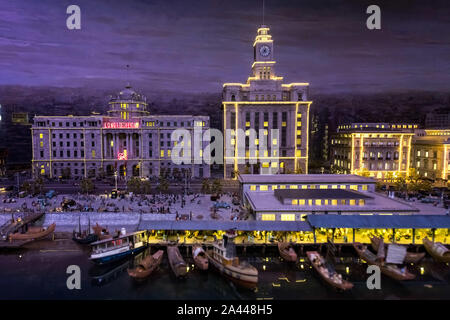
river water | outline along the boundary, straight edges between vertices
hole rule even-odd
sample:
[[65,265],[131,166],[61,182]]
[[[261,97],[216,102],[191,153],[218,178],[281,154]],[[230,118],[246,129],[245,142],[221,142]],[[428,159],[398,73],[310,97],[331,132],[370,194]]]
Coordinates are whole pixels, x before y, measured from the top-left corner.
[[[112,265],[103,267],[96,266],[88,260],[89,250],[76,245],[62,246],[25,249],[0,253],[0,299],[177,299],[181,300],[198,299],[253,299],[266,300],[277,299],[281,300],[302,299],[450,299],[450,269],[448,265],[435,263],[428,257],[418,265],[408,266],[411,271],[419,276],[414,280],[400,283],[382,276],[381,281],[381,290],[369,290],[366,285],[366,264],[359,262],[351,250],[342,253],[343,257],[336,264],[336,269],[355,285],[350,292],[338,292],[330,288],[319,279],[304,257],[300,257],[297,264],[286,263],[279,258],[276,252],[269,252],[263,257],[252,253],[240,258],[248,261],[259,270],[259,283],[257,289],[253,291],[237,287],[214,271],[202,272],[194,268],[192,258],[186,257],[190,270],[186,279],[176,280],[170,269],[166,254],[160,268],[144,281],[137,282],[129,277],[126,271],[127,267],[132,266],[141,256],[134,257]],[[68,275],[65,271],[69,265],[78,265],[81,270],[81,290],[67,290],[66,282]],[[156,248],[149,248],[151,253],[155,252]]]

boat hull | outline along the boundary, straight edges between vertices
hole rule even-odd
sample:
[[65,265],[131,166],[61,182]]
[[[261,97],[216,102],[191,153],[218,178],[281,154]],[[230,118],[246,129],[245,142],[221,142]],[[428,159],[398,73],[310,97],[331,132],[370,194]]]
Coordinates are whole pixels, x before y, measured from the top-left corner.
[[367,255],[366,250],[368,250],[366,246],[365,250],[364,247],[361,243],[354,243],[353,246],[357,252],[360,258],[364,260],[369,264],[379,266],[381,273],[391,278],[399,281],[410,280],[414,279],[416,276],[406,270],[405,273],[401,273],[397,267],[386,265],[381,264],[380,262],[376,261],[376,257],[374,254],[373,257]]
[[280,256],[286,261],[291,262],[297,262],[297,255],[293,249],[290,250],[289,248],[285,247],[284,248],[282,243],[278,243],[278,248]]
[[11,241],[18,240],[37,240],[42,239],[53,233],[57,224],[54,223],[51,225],[45,230],[38,232],[30,232],[22,234],[18,233],[11,234],[9,237]]
[[435,244],[431,241],[426,238],[424,238],[423,241],[424,246],[427,251],[433,258],[435,260],[439,262],[449,263],[450,261],[450,251],[448,251],[442,254],[440,254],[436,251]]
[[229,267],[230,266],[225,266],[219,261],[213,258],[211,254],[206,253],[210,263],[215,269],[228,279],[234,283],[242,287],[249,289],[256,289],[258,282],[258,275],[257,270],[255,274],[241,272],[235,268]]
[[185,277],[187,274],[187,265],[185,261],[183,259],[179,251],[178,247],[174,246],[168,246],[167,249],[169,264],[172,270],[177,278]]
[[321,279],[327,283],[327,284],[336,289],[345,291],[353,288],[353,284],[350,282],[343,279],[342,278],[342,283],[337,283],[333,281],[322,273],[317,265],[313,263],[313,259],[312,257],[314,254],[319,256],[319,253],[315,251],[310,251],[306,252],[308,258],[312,266]]
[[159,266],[162,261],[163,256],[163,252],[164,251],[160,250],[153,255],[152,254],[153,259],[150,265],[145,268],[141,265],[133,269],[128,269],[127,271],[130,277],[134,278],[135,279],[142,279],[146,278]]
[[91,261],[99,265],[102,265],[119,261],[142,251],[148,246],[146,245],[142,245],[142,246],[117,253],[101,257],[95,258],[91,257]]

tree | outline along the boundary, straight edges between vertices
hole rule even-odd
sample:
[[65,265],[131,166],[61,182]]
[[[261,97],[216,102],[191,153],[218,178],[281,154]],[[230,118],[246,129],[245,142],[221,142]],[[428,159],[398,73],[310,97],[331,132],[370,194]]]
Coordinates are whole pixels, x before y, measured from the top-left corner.
[[208,179],[203,179],[202,184],[201,191],[202,193],[207,194],[211,193],[211,185]]
[[157,188],[158,190],[158,191],[163,193],[168,191],[169,187],[169,183],[165,176],[160,175],[159,179],[159,183]]
[[215,179],[212,184],[211,188],[211,192],[217,194],[223,193],[222,192],[222,184],[220,180],[221,179]]
[[140,179],[136,177],[133,177],[127,181],[127,189],[129,192],[133,192],[135,194],[140,194],[141,192],[141,181]]
[[144,181],[142,182],[141,183],[141,193],[146,194],[150,194],[152,189],[150,181]]
[[82,193],[86,193],[87,194],[92,193],[95,188],[95,187],[91,179],[87,178],[83,178],[81,181],[80,186]]

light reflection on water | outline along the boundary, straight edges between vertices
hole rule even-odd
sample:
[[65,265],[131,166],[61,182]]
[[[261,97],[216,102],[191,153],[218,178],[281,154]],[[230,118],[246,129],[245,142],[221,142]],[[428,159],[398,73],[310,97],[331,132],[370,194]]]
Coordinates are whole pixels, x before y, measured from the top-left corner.
[[[130,278],[125,271],[150,251],[148,250],[133,258],[107,266],[97,266],[88,260],[88,251],[55,251],[21,250],[16,252],[0,253],[0,299],[188,299],[257,299],[261,300],[280,299],[450,299],[450,267],[444,264],[438,264],[427,259],[419,265],[407,266],[417,277],[414,281],[400,283],[382,276],[382,290],[368,290],[366,286],[365,264],[350,255],[345,258],[337,259],[336,270],[353,283],[355,287],[349,292],[338,292],[329,287],[318,278],[304,256],[300,258],[296,264],[283,262],[275,252],[269,252],[264,258],[253,255],[241,257],[259,269],[259,283],[257,289],[252,291],[238,287],[212,270],[204,273],[194,268],[192,258],[184,256],[190,267],[187,279],[182,280],[176,279],[169,268],[166,252],[159,269],[143,281],[137,281]],[[73,264],[79,265],[82,273],[81,290],[68,290],[66,286],[66,267]],[[424,269],[424,274],[420,276],[420,268]],[[156,248],[151,248],[151,253],[155,252]]]

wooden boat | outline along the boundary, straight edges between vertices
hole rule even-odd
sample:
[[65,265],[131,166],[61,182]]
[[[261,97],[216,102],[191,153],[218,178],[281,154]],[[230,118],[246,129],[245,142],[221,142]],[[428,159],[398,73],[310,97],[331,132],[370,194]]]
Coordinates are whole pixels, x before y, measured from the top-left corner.
[[73,231],[73,235],[72,239],[76,242],[80,244],[89,244],[93,242],[98,241],[99,239],[98,235],[90,232],[90,218],[89,220],[88,229],[82,232],[81,229],[80,216],[79,218],[79,231],[77,232]]
[[429,240],[426,236],[423,240],[423,242],[424,246],[427,251],[433,258],[434,259],[439,262],[446,262],[446,263],[450,262],[450,250],[441,243],[439,242],[433,242]]
[[57,224],[53,223],[49,227],[45,228],[39,227],[29,227],[27,232],[25,233],[19,233],[19,232],[11,234],[9,236],[10,241],[19,240],[35,240],[42,239],[53,233]]
[[209,265],[208,259],[205,252],[201,246],[195,245],[194,245],[192,249],[193,253],[194,263],[197,268],[204,271],[208,269]]
[[[425,255],[425,253],[424,252],[418,253],[411,252],[407,252],[404,261],[406,263],[418,263]],[[370,239],[372,248],[377,252],[380,245],[380,240],[382,240],[378,237],[371,237]]]
[[162,260],[163,256],[163,250],[159,250],[151,256],[150,254],[142,260],[136,268],[132,269],[128,269],[127,271],[130,277],[137,279],[142,279],[148,277],[160,264]]
[[169,263],[172,270],[177,278],[186,276],[188,271],[187,270],[187,265],[183,258],[182,257],[177,246],[167,246],[167,250]]
[[[411,280],[415,278],[415,275],[409,272],[406,267],[402,270],[397,265],[393,264],[387,264],[379,260],[375,254],[368,250],[367,246],[357,242],[353,244],[353,246],[360,258],[364,260],[371,265],[377,265],[380,269],[382,273],[391,278],[402,281],[405,280]],[[380,247],[378,253],[385,250]]]
[[221,243],[213,243],[213,250],[207,250],[206,254],[212,266],[223,275],[238,285],[247,288],[252,289],[256,288],[258,281],[258,270],[246,262],[240,262],[236,254],[234,239],[236,235],[232,233],[227,233],[223,235],[223,239]]
[[280,256],[285,260],[289,262],[296,262],[297,260],[297,255],[295,251],[290,243],[282,242],[278,242],[278,248]]
[[313,267],[323,280],[334,288],[342,290],[348,290],[353,288],[353,284],[350,282],[343,279],[342,275],[338,274],[335,270],[331,270],[331,275],[329,268],[327,268],[325,259],[316,251],[307,251],[306,254]]
[[141,231],[130,233],[126,233],[124,228],[117,237],[112,237],[108,239],[98,241],[91,243],[92,251],[90,258],[94,263],[101,264],[111,263],[112,262],[117,261],[144,250],[147,246],[147,231]]

